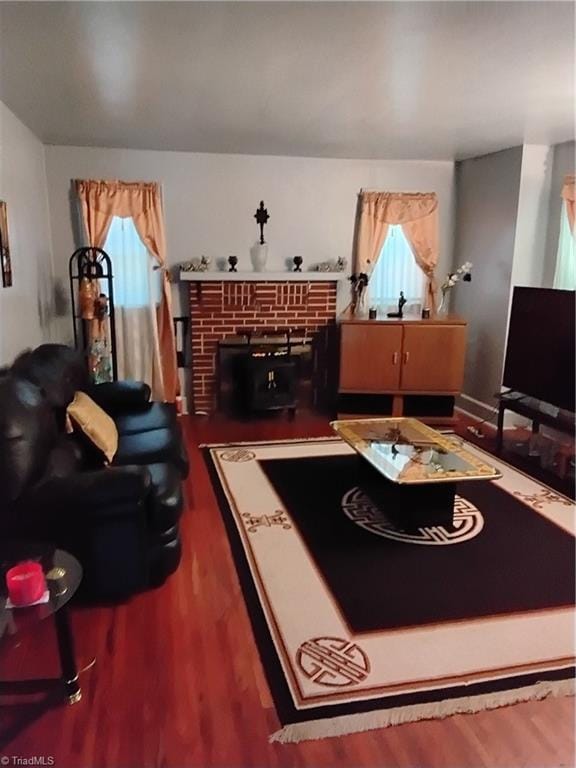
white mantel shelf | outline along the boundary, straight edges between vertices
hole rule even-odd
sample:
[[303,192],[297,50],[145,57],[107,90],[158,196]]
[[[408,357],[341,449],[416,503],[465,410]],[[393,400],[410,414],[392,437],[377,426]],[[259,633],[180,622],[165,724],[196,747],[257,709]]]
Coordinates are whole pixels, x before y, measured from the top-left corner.
[[232,281],[243,282],[331,282],[341,281],[349,276],[346,272],[323,272],[319,271],[297,272],[266,272],[240,271],[236,272],[220,271],[187,271],[181,270],[179,274],[180,281],[199,282],[228,282]]

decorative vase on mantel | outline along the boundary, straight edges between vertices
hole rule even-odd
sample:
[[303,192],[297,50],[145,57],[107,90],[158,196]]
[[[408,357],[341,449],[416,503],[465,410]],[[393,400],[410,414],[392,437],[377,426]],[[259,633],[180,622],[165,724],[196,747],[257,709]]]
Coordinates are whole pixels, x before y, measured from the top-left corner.
[[255,242],[253,246],[251,247],[250,252],[251,259],[254,271],[259,272],[265,271],[268,255],[268,244],[266,243]]
[[268,247],[264,237],[264,227],[270,217],[262,199],[258,208],[254,216],[260,229],[260,236],[258,241],[256,241],[250,250],[252,264],[255,272],[260,272],[265,270],[268,256]]

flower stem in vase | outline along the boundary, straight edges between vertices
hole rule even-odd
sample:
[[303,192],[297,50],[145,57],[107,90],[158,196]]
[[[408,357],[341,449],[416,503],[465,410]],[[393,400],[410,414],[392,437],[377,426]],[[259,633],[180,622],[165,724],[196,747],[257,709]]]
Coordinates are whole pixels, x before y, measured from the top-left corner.
[[448,312],[448,304],[449,292],[447,288],[442,290],[441,300],[438,306],[437,311],[437,315],[445,316]]

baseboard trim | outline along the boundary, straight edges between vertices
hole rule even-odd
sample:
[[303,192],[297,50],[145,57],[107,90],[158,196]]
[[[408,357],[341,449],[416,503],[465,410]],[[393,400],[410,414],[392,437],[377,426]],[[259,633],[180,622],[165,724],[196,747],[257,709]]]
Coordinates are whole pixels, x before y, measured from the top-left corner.
[[476,407],[490,412],[491,414],[496,415],[499,410],[495,407],[490,405],[473,397],[462,392],[458,397],[458,399],[462,399]]
[[[474,419],[481,419],[489,422],[494,422],[498,413],[498,409],[474,398],[465,394],[458,395],[458,400],[463,400],[467,406],[468,402],[475,410],[470,410],[462,405],[455,405],[455,411]],[[505,412],[503,430],[514,429],[517,426],[518,416],[509,411]],[[496,430],[496,423],[491,423],[491,426]]]
[[454,408],[455,411],[466,416],[476,420],[480,419],[479,415],[467,410],[460,406],[456,405]]

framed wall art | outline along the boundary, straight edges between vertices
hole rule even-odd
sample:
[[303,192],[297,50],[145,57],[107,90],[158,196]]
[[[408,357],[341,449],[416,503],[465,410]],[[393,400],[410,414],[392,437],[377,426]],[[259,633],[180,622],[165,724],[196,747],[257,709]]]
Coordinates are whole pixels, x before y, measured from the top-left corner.
[[8,287],[12,286],[12,266],[8,235],[7,208],[5,202],[0,201],[0,267],[2,287]]

